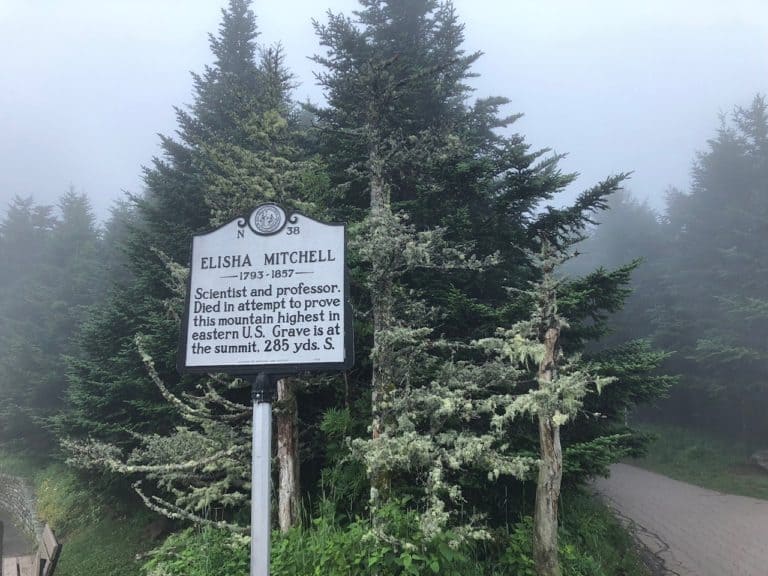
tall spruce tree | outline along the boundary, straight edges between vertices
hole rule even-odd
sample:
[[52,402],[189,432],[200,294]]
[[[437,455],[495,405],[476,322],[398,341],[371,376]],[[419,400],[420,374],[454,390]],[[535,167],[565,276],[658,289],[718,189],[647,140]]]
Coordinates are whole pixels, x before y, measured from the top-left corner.
[[[428,390],[440,363],[424,361],[418,349],[428,337],[436,342],[441,335],[466,342],[527,318],[529,301],[508,298],[507,289],[525,289],[542,274],[528,254],[543,234],[557,242],[586,226],[593,211],[606,208],[606,196],[618,188],[624,175],[611,178],[584,193],[574,205],[563,209],[544,206],[576,178],[559,170],[558,157],[545,150],[532,150],[520,135],[502,136],[495,130],[511,125],[516,118],[499,115],[506,99],[492,98],[469,103],[471,67],[478,55],[462,52],[463,30],[450,3],[365,0],[353,17],[330,14],[326,24],[315,24],[326,53],[314,59],[324,68],[317,76],[327,95],[328,107],[317,110],[320,150],[328,160],[332,187],[327,198],[331,212],[355,221],[369,217],[362,229],[368,250],[353,266],[359,310],[372,338],[360,345],[363,366],[370,367],[353,375],[360,395],[371,390],[373,442],[357,445],[366,460],[375,494],[380,489],[391,490],[400,477],[400,490],[425,472],[416,452],[433,438],[430,424],[414,424],[407,410],[430,402],[412,399],[413,388]],[[574,454],[573,479],[604,470],[609,462],[637,447],[636,439],[624,428],[624,409],[659,392],[667,383],[654,381],[639,391],[635,386],[660,359],[642,348],[628,348],[599,366],[620,375],[610,407],[597,400],[595,412],[610,414],[604,419],[572,427]],[[563,348],[572,353],[604,333],[606,315],[621,308],[632,266],[613,271],[599,270],[579,280],[563,285],[562,307],[573,326],[563,337]],[[415,239],[398,244],[404,228],[384,225],[384,221],[406,222],[416,234],[441,225],[441,243],[471,245],[480,259],[498,253],[500,264],[480,270],[459,266],[436,273],[433,267],[414,262],[401,268],[407,247],[419,245]],[[514,434],[520,451],[536,452],[538,434],[519,421]],[[413,451],[398,451],[400,433],[411,439]],[[411,304],[420,300],[431,315],[419,316]],[[421,454],[446,454],[444,447],[424,449]]]
[[88,308],[102,297],[104,286],[104,264],[100,252],[100,235],[87,197],[70,190],[62,196],[56,210],[48,206],[35,206],[31,199],[17,199],[10,206],[1,230],[0,254],[5,270],[0,300],[2,352],[0,356],[3,440],[18,440],[28,447],[50,446],[54,440],[46,431],[47,419],[61,408],[65,391],[65,355],[72,354],[80,323]]
[[256,22],[245,0],[232,0],[224,11],[219,34],[209,38],[215,61],[200,74],[193,74],[193,102],[189,109],[176,109],[179,126],[177,138],[161,136],[163,155],[154,159],[150,167],[145,168],[146,191],[143,195],[130,197],[135,211],[128,225],[125,249],[131,274],[129,283],[114,286],[108,303],[93,314],[86,325],[82,343],[83,353],[70,363],[69,410],[61,420],[65,433],[131,443],[125,432],[168,429],[173,423],[161,396],[147,376],[133,341],[135,335],[140,332],[152,341],[150,345],[159,371],[172,388],[181,382],[174,369],[178,330],[177,319],[167,311],[164,301],[172,296],[166,260],[187,264],[191,235],[211,228],[217,204],[206,199],[215,193],[211,166],[217,166],[212,149],[226,145],[247,147],[254,137],[247,131],[255,114],[267,111],[260,99]]
[[[315,24],[320,41],[328,50],[328,57],[315,56],[315,61],[326,69],[319,77],[330,106],[316,111],[322,125],[325,156],[342,171],[351,162],[355,172],[354,180],[343,182],[349,189],[336,207],[349,215],[349,205],[356,207],[359,213],[369,213],[370,268],[367,272],[373,280],[370,295],[374,355],[372,368],[371,397],[372,418],[371,431],[374,440],[381,438],[392,424],[386,408],[396,387],[390,365],[394,352],[386,335],[398,325],[393,306],[395,289],[391,259],[400,248],[396,243],[387,250],[383,243],[395,233],[398,225],[392,210],[393,173],[422,147],[408,144],[408,137],[417,139],[429,124],[420,116],[411,114],[401,123],[396,114],[406,109],[405,101],[411,100],[415,90],[429,85],[438,70],[425,71],[411,58],[420,56],[417,43],[434,39],[435,20],[431,13],[436,5],[431,2],[364,2],[356,23],[341,15],[330,15],[328,25]],[[388,487],[389,479],[375,473],[371,478],[373,502]],[[424,83],[418,84],[419,77],[423,77]]]
[[0,403],[3,440],[9,441],[36,436],[31,408],[35,390],[41,380],[49,378],[51,366],[41,352],[40,345],[44,343],[47,327],[44,322],[46,312],[38,298],[46,290],[43,273],[48,271],[51,234],[55,223],[51,206],[36,206],[32,198],[16,198],[10,204],[0,227],[0,258],[5,272],[0,280],[0,341],[2,345],[0,363],[2,367]]
[[[246,0],[231,0],[223,11],[219,34],[209,36],[214,62],[200,74],[193,74],[193,101],[189,109],[176,109],[179,128],[176,138],[161,136],[163,152],[145,171],[146,193],[131,198],[134,207],[125,223],[128,273],[120,275],[127,282],[114,286],[109,301],[89,318],[80,341],[82,352],[70,361],[69,409],[58,419],[59,428],[67,437],[92,439],[120,449],[138,449],[134,459],[140,459],[147,435],[159,434],[180,447],[177,455],[189,454],[190,438],[200,440],[199,454],[216,454],[215,443],[205,442],[199,428],[205,427],[198,419],[196,434],[181,427],[185,420],[168,400],[170,393],[192,392],[211,381],[193,377],[179,377],[175,370],[180,308],[175,273],[187,263],[192,235],[209,229],[247,211],[262,201],[277,201],[291,208],[307,206],[299,201],[318,166],[296,149],[296,124],[289,97],[292,81],[285,67],[282,48],[259,48],[255,17]],[[232,465],[222,465],[225,483],[231,480],[233,495],[217,494],[226,507],[243,504],[243,479]],[[218,379],[213,381],[231,403],[248,399],[246,382],[234,380],[235,389]],[[190,497],[185,500],[196,514],[200,500]],[[294,482],[292,494],[295,522],[297,490]],[[137,337],[143,342],[145,358],[138,352]],[[178,503],[170,499],[170,505],[184,507],[181,497]],[[208,492],[205,506],[213,498]]]
[[768,108],[764,96],[756,96],[749,106],[736,108],[731,117],[723,117],[720,128],[694,162],[692,187],[689,193],[676,191],[669,195],[666,215],[670,244],[668,255],[663,261],[665,271],[662,281],[669,295],[656,317],[659,326],[656,339],[679,352],[672,359],[672,369],[684,375],[680,386],[675,388],[667,411],[679,422],[716,430],[740,439],[749,445],[757,445],[768,433],[764,412],[768,397],[765,379],[768,354],[766,335],[768,331],[768,305],[764,288],[768,279],[768,260],[762,243],[768,231]]
[[[225,33],[235,20],[225,18],[218,43],[212,43],[218,62],[196,80],[196,98],[190,112],[180,113],[181,141],[164,139],[165,154],[147,173],[148,193],[139,199],[128,251],[135,281],[91,322],[87,353],[73,363],[74,424],[82,431],[134,447],[135,435],[122,435],[121,426],[145,435],[127,463],[112,449],[93,443],[90,455],[124,472],[147,472],[178,501],[169,503],[186,513],[209,503],[213,494],[236,506],[244,497],[244,485],[229,464],[211,473],[216,457],[231,458],[223,427],[205,444],[200,435],[214,429],[196,419],[209,399],[238,421],[237,391],[212,394],[205,379],[179,380],[173,372],[176,320],[165,315],[173,296],[167,262],[184,263],[190,234],[230,217],[228,199],[247,207],[260,198],[312,200],[333,217],[351,221],[353,289],[358,312],[360,367],[349,376],[350,392],[344,400],[371,406],[371,436],[356,443],[368,465],[374,494],[416,495],[414,502],[431,507],[422,530],[433,535],[454,521],[472,527],[474,509],[495,521],[506,485],[499,476],[522,476],[526,456],[535,455],[539,436],[530,423],[518,418],[504,429],[506,440],[489,431],[496,400],[508,402],[510,394],[528,390],[514,378],[518,367],[485,369],[473,340],[528,318],[531,299],[509,298],[508,289],[527,290],[542,274],[530,252],[544,235],[557,245],[584,227],[593,211],[605,208],[605,197],[620,185],[622,176],[609,179],[584,193],[572,207],[543,207],[575,179],[558,168],[558,156],[532,149],[520,135],[502,136],[495,131],[516,119],[499,115],[505,99],[493,98],[469,103],[468,81],[476,55],[462,53],[463,32],[451,3],[365,0],[353,19],[333,14],[316,28],[327,55],[316,57],[329,106],[314,110],[319,131],[306,140],[328,164],[328,183],[315,163],[291,163],[290,139],[273,146],[279,161],[264,152],[265,134],[285,134],[282,115],[225,111],[250,99],[217,100],[234,75],[221,73]],[[649,364],[638,365],[633,349],[625,351],[623,364],[610,357],[596,364],[596,371],[619,373],[612,406],[597,400],[594,411],[609,415],[599,423],[580,412],[565,450],[564,470],[569,471],[568,448],[575,447],[574,477],[600,471],[631,444],[630,435],[615,432],[626,406],[643,397],[634,387]],[[605,315],[621,306],[630,269],[599,271],[561,287],[560,307],[572,326],[562,337],[562,348],[570,354],[603,332]],[[177,419],[149,389],[157,383],[167,399],[199,384],[204,396],[192,400],[193,420]],[[135,334],[149,353],[150,380],[136,350]],[[156,454],[177,458],[163,473]],[[178,490],[195,472],[191,495]],[[113,427],[85,418],[91,409]],[[163,415],[168,421],[146,425],[146,417]],[[192,471],[177,459],[193,455]],[[118,330],[115,341],[106,340],[107,329]],[[284,195],[302,185],[306,194]],[[464,370],[484,378],[459,378]],[[243,4],[232,1],[228,14]],[[192,454],[190,446],[206,447]]]

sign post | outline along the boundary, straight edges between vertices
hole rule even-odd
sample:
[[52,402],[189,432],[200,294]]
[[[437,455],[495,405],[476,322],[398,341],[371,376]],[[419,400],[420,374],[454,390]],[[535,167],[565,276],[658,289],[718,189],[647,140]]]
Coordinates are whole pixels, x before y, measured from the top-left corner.
[[271,453],[272,421],[271,406],[274,383],[270,375],[261,373],[252,380],[253,421],[252,428],[252,471],[251,494],[251,545],[250,572],[251,576],[269,576],[271,518],[270,509]]
[[253,414],[251,528],[251,576],[268,576],[270,555],[271,403],[274,392],[274,375],[317,370],[347,370],[353,362],[352,318],[348,302],[348,283],[346,277],[346,238],[344,225],[322,223],[298,213],[288,214],[277,204],[261,204],[247,217],[237,218],[209,233],[193,237],[189,284],[179,352],[179,371],[195,373],[228,373],[246,376],[252,384]]

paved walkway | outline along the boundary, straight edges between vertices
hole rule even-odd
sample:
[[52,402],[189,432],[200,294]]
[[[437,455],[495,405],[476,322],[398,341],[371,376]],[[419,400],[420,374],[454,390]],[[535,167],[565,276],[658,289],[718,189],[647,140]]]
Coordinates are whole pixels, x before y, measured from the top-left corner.
[[618,464],[611,467],[611,478],[595,480],[594,487],[617,513],[633,525],[643,543],[663,560],[667,573],[682,576],[768,576],[768,501],[725,494],[687,484],[632,466]]
[[4,510],[0,510],[0,521],[4,526],[3,551],[3,555],[7,557],[12,556],[20,556],[30,554],[34,551],[34,543],[24,534],[18,530]]
[[[24,557],[34,552],[34,543],[12,523],[10,517],[4,510],[0,509],[0,522],[3,522],[4,527],[3,550],[3,576],[16,576],[16,564],[15,557]],[[33,571],[30,563],[22,573],[32,575]]]

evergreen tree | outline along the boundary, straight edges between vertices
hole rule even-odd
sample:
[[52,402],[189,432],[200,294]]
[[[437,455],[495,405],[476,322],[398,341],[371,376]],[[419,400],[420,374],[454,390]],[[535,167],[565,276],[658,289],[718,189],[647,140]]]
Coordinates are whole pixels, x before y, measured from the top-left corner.
[[667,216],[671,249],[664,263],[664,284],[669,295],[659,317],[658,341],[679,351],[673,359],[673,369],[684,374],[682,385],[675,390],[670,408],[690,424],[714,428],[750,443],[768,434],[763,411],[768,401],[765,374],[768,351],[765,335],[768,331],[768,308],[764,292],[768,276],[768,262],[762,242],[768,232],[768,109],[764,97],[758,95],[748,107],[736,109],[730,119],[723,118],[719,131],[694,163],[692,188],[689,193],[673,192],[668,198]]
[[[176,271],[188,261],[191,237],[249,211],[260,202],[273,201],[290,208],[314,209],[303,199],[321,167],[297,148],[297,124],[290,100],[292,77],[286,68],[281,47],[262,49],[258,46],[255,17],[245,0],[231,0],[224,13],[218,35],[209,38],[215,61],[200,75],[194,75],[194,100],[189,110],[177,109],[178,138],[161,137],[164,155],[145,171],[146,193],[132,199],[133,206],[123,224],[126,228],[127,283],[115,286],[110,301],[90,317],[81,340],[83,353],[70,361],[70,409],[58,421],[66,436],[92,437],[98,446],[112,446],[111,450],[136,449],[134,459],[140,460],[149,438],[165,438],[167,443],[178,442],[179,454],[188,454],[195,439],[200,442],[199,453],[216,456],[199,428],[191,432],[176,404],[166,400],[206,385],[206,378],[178,377],[175,367],[182,300],[177,292]],[[222,483],[233,482],[231,495],[209,488],[203,506],[209,505],[218,494],[219,502],[231,512],[243,503],[243,481],[225,473]],[[180,496],[178,486],[160,481],[165,503],[163,510],[183,509],[192,514],[200,513],[199,498]],[[281,458],[285,468],[295,471],[290,489],[281,499],[290,501],[288,526],[298,520],[298,476],[295,450]],[[247,383],[237,379],[228,384],[218,379],[213,382],[232,404],[248,399]],[[227,424],[202,426],[211,435],[226,428],[229,442],[240,433],[237,443],[248,440],[238,414],[237,429],[230,429]],[[225,472],[235,466],[231,457],[218,462]],[[296,424],[280,428],[296,437]],[[144,360],[137,349],[137,336],[144,345]],[[67,443],[75,451],[78,443]],[[286,381],[280,384],[285,394]]]
[[630,340],[641,338],[650,338],[654,330],[653,309],[665,300],[665,295],[659,281],[662,260],[669,245],[666,227],[658,213],[645,202],[641,202],[634,198],[630,192],[622,189],[609,199],[609,208],[596,219],[598,225],[591,230],[588,238],[577,246],[578,257],[567,263],[566,268],[571,274],[586,274],[598,268],[617,269],[634,263],[638,266],[632,270],[631,291],[623,307],[610,318],[608,334],[600,340],[600,346],[620,345]]
[[[341,205],[352,205],[370,214],[367,253],[370,267],[367,271],[374,289],[370,292],[373,326],[373,349],[376,355],[373,359],[371,392],[372,422],[371,429],[374,440],[380,438],[391,425],[384,410],[396,388],[390,368],[393,352],[385,335],[395,327],[393,263],[389,261],[400,247],[396,241],[394,250],[387,250],[383,243],[401,230],[392,210],[392,174],[401,157],[410,155],[405,143],[408,136],[417,136],[419,129],[406,131],[398,122],[396,103],[412,94],[418,78],[423,72],[408,58],[414,52],[409,50],[425,33],[429,41],[434,24],[429,17],[435,5],[428,2],[405,3],[363,2],[365,10],[358,13],[360,27],[346,17],[330,14],[328,26],[315,25],[321,44],[328,48],[328,57],[315,56],[315,61],[327,68],[318,78],[325,89],[329,108],[316,111],[323,126],[324,150],[332,165],[354,165],[357,173],[353,181],[343,183],[354,190],[355,198],[349,195]],[[389,480],[376,473],[372,478],[372,501],[377,501],[379,493],[387,488]],[[401,58],[400,49],[406,54]],[[368,198],[361,203],[361,196]]]
[[0,340],[2,347],[0,354],[0,363],[2,367],[0,405],[2,412],[2,436],[5,441],[20,439],[34,430],[30,409],[33,392],[31,386],[36,386],[40,377],[47,375],[45,360],[40,354],[39,345],[46,326],[41,326],[42,311],[35,297],[42,285],[41,271],[47,264],[47,254],[50,244],[50,235],[54,223],[51,206],[36,206],[31,198],[24,199],[16,197],[9,206],[0,229],[0,257],[4,273],[0,279]]
[[[453,454],[453,439],[438,450],[425,437],[437,438],[428,424],[402,426],[402,421],[421,418],[408,412],[433,395],[428,384],[442,363],[423,359],[423,347],[443,336],[465,343],[527,318],[527,299],[509,299],[507,289],[524,290],[542,274],[529,254],[543,234],[558,246],[586,227],[595,211],[606,208],[606,197],[619,187],[624,175],[610,178],[585,192],[572,207],[543,206],[576,178],[559,170],[558,157],[545,150],[532,150],[521,135],[500,136],[495,129],[510,125],[516,118],[498,114],[506,99],[494,98],[469,103],[466,83],[476,56],[462,53],[463,30],[450,3],[367,0],[353,18],[331,14],[326,25],[315,24],[326,55],[314,58],[324,69],[317,75],[326,92],[328,107],[317,110],[320,151],[328,160],[331,185],[327,199],[332,211],[355,221],[368,217],[359,229],[366,251],[352,264],[359,310],[366,311],[361,350],[361,366],[371,369],[353,374],[360,395],[371,386],[373,443],[358,442],[359,454],[365,458],[375,495],[381,490],[401,489],[425,476],[423,455]],[[659,393],[667,382],[653,382],[636,394],[634,390],[644,371],[660,360],[644,348],[624,348],[614,364],[603,357],[601,367],[623,375],[612,399],[616,406],[598,406],[597,412],[611,414],[602,424],[573,425],[574,479],[605,470],[607,463],[637,448],[639,440],[624,428],[624,408]],[[572,326],[563,336],[563,346],[571,354],[605,333],[605,316],[621,308],[631,270],[630,266],[613,271],[599,270],[578,281],[563,284],[562,307]],[[496,253],[499,263],[479,271],[476,266],[451,266],[438,272],[415,261],[402,267],[408,246],[418,246],[417,236],[436,227],[445,246],[471,247],[481,261]],[[537,447],[537,434],[522,422],[515,423],[518,451],[532,453]],[[485,485],[482,493],[489,510],[494,509]],[[399,244],[411,232],[417,235]]]
[[64,434],[86,436],[91,434],[102,439],[131,445],[131,432],[171,430],[175,420],[148,376],[134,344],[135,334],[145,335],[159,373],[171,388],[193,386],[194,378],[186,378],[183,384],[174,369],[178,336],[178,311],[169,310],[165,301],[172,297],[167,261],[187,264],[192,235],[204,231],[263,200],[280,200],[286,195],[282,179],[291,181],[289,161],[271,153],[288,139],[286,123],[276,111],[276,106],[287,107],[287,79],[278,51],[267,51],[260,60],[255,17],[245,0],[231,0],[223,15],[218,35],[209,37],[215,60],[201,75],[194,74],[193,104],[187,109],[177,109],[178,139],[161,136],[163,152],[145,171],[146,192],[131,199],[135,208],[127,225],[126,252],[129,282],[114,286],[106,305],[97,310],[85,325],[81,346],[83,353],[70,362],[69,408],[59,421]]
[[45,431],[46,419],[59,410],[63,401],[65,385],[64,356],[74,351],[73,343],[78,332],[80,322],[89,306],[93,305],[103,294],[104,276],[99,234],[88,198],[71,190],[60,198],[57,215],[51,206],[35,206],[31,199],[16,199],[10,207],[2,227],[1,257],[8,273],[4,278],[0,307],[3,349],[0,358],[2,382],[3,439],[8,440],[22,440],[28,447],[53,442]]
[[[327,25],[315,25],[327,55],[316,57],[329,106],[311,110],[319,130],[301,139],[292,131],[298,120],[272,98],[291,85],[277,50],[264,53],[258,65],[254,45],[248,42],[251,15],[242,2],[232,1],[212,46],[217,61],[195,80],[195,102],[188,112],[179,111],[180,140],[163,139],[165,156],[146,171],[147,193],[138,199],[127,243],[131,282],[91,319],[82,338],[84,353],[72,361],[71,412],[62,421],[66,431],[109,441],[72,445],[78,454],[123,473],[148,473],[158,489],[143,495],[168,512],[193,515],[215,500],[235,508],[245,500],[243,476],[229,449],[243,446],[241,382],[176,377],[174,368],[179,297],[173,290],[186,259],[190,236],[266,199],[350,221],[353,290],[357,311],[359,365],[347,378],[349,394],[314,393],[312,406],[299,403],[312,443],[317,441],[322,411],[342,404],[371,410],[369,438],[357,438],[354,449],[368,467],[374,505],[384,496],[414,495],[411,506],[429,510],[421,530],[432,535],[454,524],[466,538],[480,525],[472,512],[485,513],[492,523],[510,476],[521,477],[538,448],[539,435],[531,423],[519,418],[493,429],[495,411],[511,404],[515,395],[531,392],[530,380],[517,365],[487,362],[474,340],[529,319],[530,297],[509,298],[509,291],[525,292],[544,275],[533,253],[543,236],[559,251],[606,206],[606,197],[620,186],[624,175],[613,177],[584,192],[571,207],[544,206],[576,178],[559,170],[557,156],[531,148],[520,135],[502,136],[495,131],[516,119],[499,115],[505,99],[469,100],[468,80],[476,54],[464,55],[462,28],[450,3],[365,0],[353,19],[331,14]],[[652,362],[644,349],[630,349],[594,360],[594,374],[617,373],[611,405],[595,399],[592,413],[608,414],[604,422],[580,412],[564,438],[564,468],[577,479],[600,470],[635,445],[631,434],[616,431],[627,406],[657,392],[661,386],[634,387]],[[558,341],[569,356],[605,332],[606,315],[621,308],[631,267],[599,271],[559,287],[558,303],[571,324]],[[227,51],[250,50],[254,79],[272,78],[269,91],[242,71],[248,60]],[[318,480],[323,453],[307,462]],[[303,153],[300,146],[311,146],[328,168]],[[137,334],[146,353],[142,361],[136,346]],[[160,455],[171,463],[162,470]]]

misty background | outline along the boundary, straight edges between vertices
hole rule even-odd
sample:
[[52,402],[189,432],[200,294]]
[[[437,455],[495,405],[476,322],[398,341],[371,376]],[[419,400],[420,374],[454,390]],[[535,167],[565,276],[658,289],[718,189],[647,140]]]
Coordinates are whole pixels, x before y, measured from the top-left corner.
[[[669,187],[688,188],[692,160],[718,125],[718,115],[768,89],[768,4],[757,0],[658,1],[631,3],[596,0],[576,3],[558,0],[508,2],[455,0],[459,15],[466,26],[466,49],[485,52],[475,67],[477,96],[500,95],[512,99],[507,112],[526,114],[514,127],[534,145],[569,154],[561,166],[583,175],[572,187],[574,193],[612,172],[634,171],[627,188],[659,209]],[[0,0],[0,132],[0,209],[3,214],[14,195],[33,196],[37,203],[52,203],[71,186],[89,196],[99,219],[104,219],[115,198],[143,191],[141,167],[160,151],[157,133],[172,134],[177,126],[173,107],[191,101],[192,81],[189,72],[211,61],[207,33],[216,31],[224,1],[74,0]],[[310,20],[324,18],[324,9],[348,13],[358,6],[351,0],[331,0],[325,3],[296,0],[289,2],[258,2],[254,5],[263,45],[279,41],[285,46],[288,65],[299,84],[295,92],[297,101],[323,101],[312,74],[318,68],[307,58],[319,50]]]

